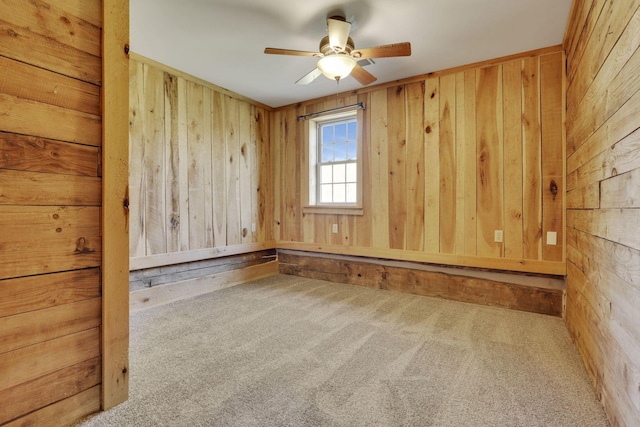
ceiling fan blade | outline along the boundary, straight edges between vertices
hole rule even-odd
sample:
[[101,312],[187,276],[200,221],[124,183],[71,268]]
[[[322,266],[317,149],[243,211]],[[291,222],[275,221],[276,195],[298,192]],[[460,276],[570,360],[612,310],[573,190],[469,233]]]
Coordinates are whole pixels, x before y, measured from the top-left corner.
[[378,79],[359,65],[357,63],[349,75],[356,79],[359,83],[363,85],[367,85],[377,80]]
[[348,40],[351,24],[343,20],[334,18],[327,18],[328,32],[330,45],[336,52],[340,52],[345,51]]
[[354,50],[351,55],[355,58],[360,59],[389,57],[406,56],[411,56],[411,46],[409,42],[402,42],[404,43],[399,43],[367,48]]
[[287,55],[296,56],[301,56],[322,57],[322,53],[318,52],[303,51],[287,49],[271,48],[265,48],[264,54],[269,54]]
[[302,85],[306,85],[312,82],[313,81],[323,73],[317,68],[315,68],[315,69],[305,75],[295,82],[295,84]]

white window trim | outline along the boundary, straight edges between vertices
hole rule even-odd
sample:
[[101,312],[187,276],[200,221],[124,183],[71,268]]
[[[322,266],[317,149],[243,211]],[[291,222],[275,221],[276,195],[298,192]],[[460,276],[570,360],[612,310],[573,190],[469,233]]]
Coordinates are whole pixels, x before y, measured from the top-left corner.
[[[331,114],[321,115],[305,121],[305,131],[306,139],[304,159],[305,165],[303,170],[305,179],[303,183],[303,187],[305,191],[305,205],[303,208],[303,213],[330,214],[363,215],[362,200],[362,180],[364,163],[362,158],[363,148],[362,150],[364,128],[363,117],[363,109],[354,109]],[[357,196],[356,203],[342,204],[333,203],[329,204],[320,204],[316,202],[317,192],[317,157],[318,149],[317,132],[318,124],[325,121],[341,119],[350,117],[355,117],[357,121],[357,157],[356,161],[357,167],[357,181],[356,188]]]

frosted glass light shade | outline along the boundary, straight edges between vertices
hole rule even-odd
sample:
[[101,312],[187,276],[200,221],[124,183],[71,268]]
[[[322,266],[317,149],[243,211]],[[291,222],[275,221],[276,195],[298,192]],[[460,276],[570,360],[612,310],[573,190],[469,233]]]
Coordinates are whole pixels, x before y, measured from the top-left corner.
[[318,62],[317,67],[328,79],[341,79],[349,75],[355,66],[356,64],[356,60],[350,56],[343,54],[332,54],[321,58]]

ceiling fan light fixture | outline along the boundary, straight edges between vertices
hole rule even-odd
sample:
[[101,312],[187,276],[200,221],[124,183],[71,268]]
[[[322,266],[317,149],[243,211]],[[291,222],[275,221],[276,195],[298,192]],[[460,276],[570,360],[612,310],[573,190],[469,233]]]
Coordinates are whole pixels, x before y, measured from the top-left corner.
[[343,78],[349,75],[355,66],[356,64],[356,60],[347,54],[333,54],[322,57],[318,62],[317,67],[327,78],[334,80]]

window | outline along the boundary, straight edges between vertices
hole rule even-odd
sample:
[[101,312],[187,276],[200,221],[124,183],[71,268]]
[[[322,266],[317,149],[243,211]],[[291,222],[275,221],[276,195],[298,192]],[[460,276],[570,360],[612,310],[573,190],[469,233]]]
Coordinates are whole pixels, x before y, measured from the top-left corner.
[[362,214],[361,201],[362,152],[361,147],[361,110],[351,110],[343,113],[327,115],[308,120],[308,149],[309,171],[308,200],[307,211],[316,212],[355,214]]

